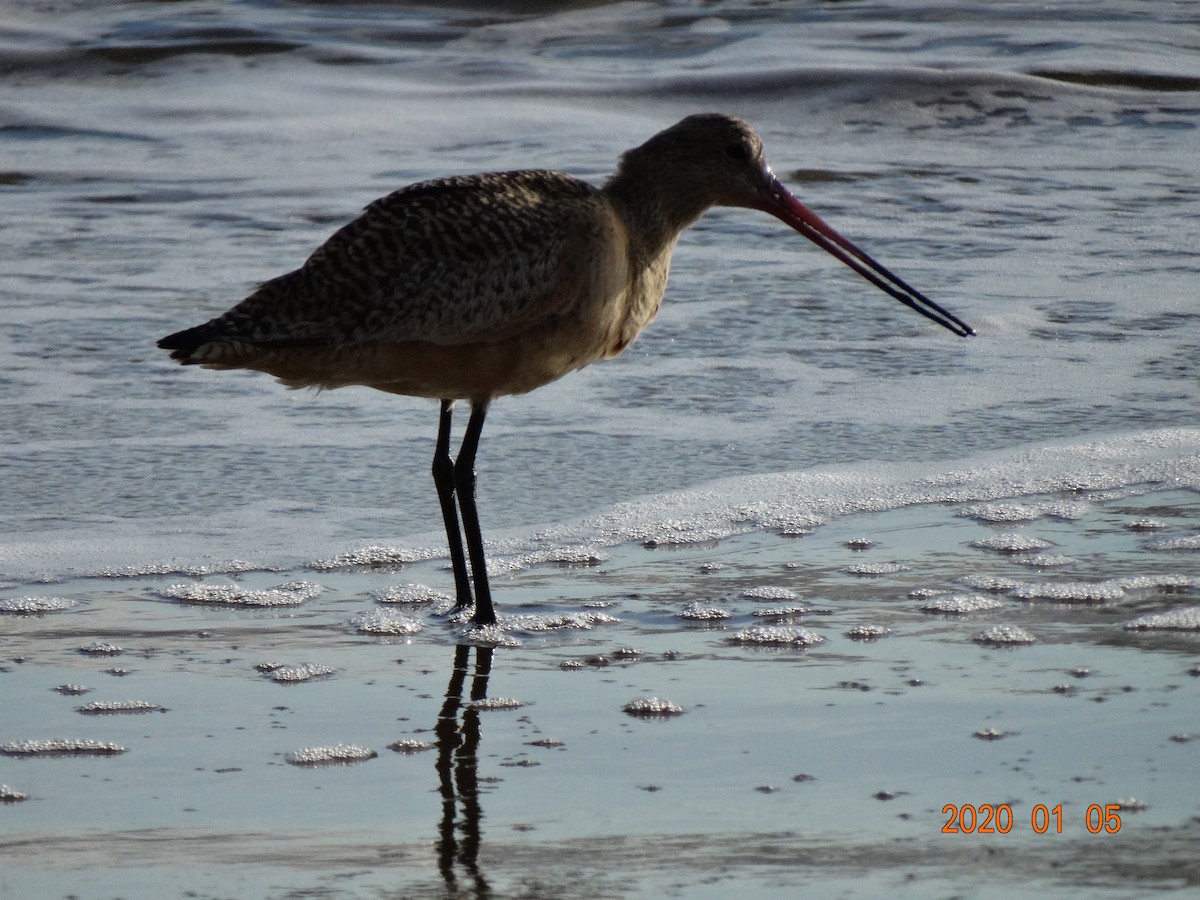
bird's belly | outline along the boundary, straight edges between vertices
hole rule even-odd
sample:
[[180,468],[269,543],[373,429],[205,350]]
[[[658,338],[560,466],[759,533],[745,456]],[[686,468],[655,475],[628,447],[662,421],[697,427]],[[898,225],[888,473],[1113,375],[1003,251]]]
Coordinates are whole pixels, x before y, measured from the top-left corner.
[[617,354],[629,342],[613,335],[599,335],[589,329],[560,327],[540,328],[496,342],[478,342],[456,345],[439,345],[426,342],[363,342],[336,347],[308,348],[282,348],[265,353],[247,367],[270,373],[290,387],[334,388],[358,384],[397,394],[432,398],[473,400],[529,392],[593,361]]

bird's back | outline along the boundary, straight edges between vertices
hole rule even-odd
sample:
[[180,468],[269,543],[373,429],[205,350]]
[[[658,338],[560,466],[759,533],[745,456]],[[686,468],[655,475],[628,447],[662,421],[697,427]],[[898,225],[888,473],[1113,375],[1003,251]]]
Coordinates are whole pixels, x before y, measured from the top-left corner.
[[603,228],[603,203],[596,188],[560,172],[528,171],[454,177],[415,184],[375,201],[360,216],[334,233],[300,268],[265,283],[230,311],[200,326],[173,334],[158,343],[182,363],[227,368],[254,368],[261,357],[290,349],[339,348],[370,342],[425,342],[442,347],[504,338],[557,313],[573,299],[564,295],[562,271],[587,233]]

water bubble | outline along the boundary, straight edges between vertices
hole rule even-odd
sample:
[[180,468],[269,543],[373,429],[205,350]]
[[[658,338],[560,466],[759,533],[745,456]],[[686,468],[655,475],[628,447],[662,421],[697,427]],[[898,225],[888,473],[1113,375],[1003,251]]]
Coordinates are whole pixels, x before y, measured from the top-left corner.
[[1089,504],[1076,501],[1057,500],[1025,504],[1008,502],[982,503],[969,506],[960,511],[959,515],[990,524],[1016,523],[1029,522],[1045,517],[1072,521],[1082,518],[1089,511]]
[[167,709],[151,702],[136,700],[129,700],[125,701],[96,701],[82,706],[76,707],[76,711],[82,714],[89,715],[122,714],[140,714],[152,712],[167,712]]
[[1003,533],[972,542],[972,547],[1008,554],[1023,553],[1047,549],[1052,545],[1047,541],[1034,537],[1018,533]]
[[1011,578],[982,575],[967,575],[960,579],[961,583],[977,590],[999,593],[1008,592],[1020,586],[1022,582]]
[[113,656],[121,654],[123,652],[122,648],[116,645],[97,641],[88,645],[78,648],[78,652],[85,655],[96,656]]
[[1028,632],[1018,627],[1009,625],[997,625],[985,630],[976,636],[974,640],[979,643],[1012,646],[1032,643],[1037,639]]
[[377,752],[361,746],[348,744],[336,744],[338,745],[312,747],[290,752],[284,758],[290,764],[298,766],[349,765],[377,757]]
[[264,590],[253,590],[236,584],[183,583],[169,586],[159,592],[163,597],[185,603],[198,604],[255,607],[295,606],[315,597],[324,591],[321,585],[305,581],[295,581]]
[[522,702],[513,698],[495,697],[497,698],[485,698],[472,701],[466,705],[469,708],[481,711],[502,711],[519,709],[525,705]]
[[1027,583],[1016,586],[1008,593],[1016,599],[1029,601],[1038,600],[1045,600],[1063,603],[1103,603],[1121,599],[1125,593],[1122,587],[1114,581],[1107,581],[1094,583],[1074,582],[1046,583]]
[[952,615],[963,615],[971,613],[999,608],[1004,605],[1001,600],[977,594],[966,595],[954,594],[947,596],[938,596],[930,599],[921,606],[922,612]]
[[434,749],[434,744],[413,739],[402,739],[394,742],[388,745],[388,749],[404,754],[414,754]]
[[273,663],[261,664],[255,667],[268,675],[270,679],[278,683],[294,684],[325,676],[335,674],[336,668],[326,665],[307,662],[303,663],[286,665]]
[[1079,564],[1079,560],[1063,554],[1051,554],[1039,553],[1026,556],[1018,556],[1014,561],[1015,563],[1033,568],[1049,568]]
[[730,642],[744,644],[801,647],[811,646],[823,642],[824,637],[808,629],[786,626],[752,626],[738,632],[729,638]]
[[631,700],[623,706],[623,711],[630,716],[645,718],[662,718],[682,715],[685,711],[682,706],[658,697],[647,697]]
[[1162,613],[1146,615],[1128,622],[1123,626],[1127,630],[1136,630],[1140,631],[1155,630],[1188,631],[1200,631],[1200,607],[1182,607]]
[[79,601],[71,598],[53,597],[20,597],[0,599],[0,614],[21,615],[39,615],[47,613],[59,612],[79,606]]
[[842,571],[846,574],[862,577],[877,577],[896,574],[909,571],[908,566],[896,561],[889,562],[865,563],[845,567]]
[[1002,731],[989,727],[975,731],[972,736],[980,740],[989,741],[1000,740],[1017,734],[1017,732]]
[[433,551],[419,552],[381,546],[370,546],[326,559],[313,561],[309,567],[319,571],[327,571],[348,568],[384,569],[391,568],[400,568],[418,562],[426,561],[434,556]]
[[775,607],[753,610],[752,615],[756,617],[767,618],[787,618],[796,617],[809,613],[809,608],[797,605],[791,606]]
[[794,591],[783,587],[767,585],[749,588],[742,591],[740,595],[742,599],[751,600],[782,601],[790,601],[798,599]]
[[76,755],[117,755],[127,752],[127,748],[113,743],[88,739],[77,739],[52,738],[40,740],[19,740],[0,745],[0,754],[12,756],[53,756]]
[[410,635],[415,634],[422,630],[423,624],[415,618],[399,614],[388,608],[379,608],[354,616],[350,621],[350,625],[361,633],[380,635]]
[[1124,812],[1142,812],[1149,808],[1146,802],[1133,798],[1127,799],[1118,799],[1117,804],[1120,810]]
[[384,604],[396,604],[419,605],[429,604],[450,605],[454,604],[454,598],[448,594],[441,592],[420,584],[410,583],[406,584],[395,585],[373,593],[376,602]]
[[590,630],[597,625],[618,623],[620,620],[610,615],[600,612],[588,611],[584,612],[518,615],[504,617],[504,623],[508,629],[532,633],[538,633],[569,629]]
[[1170,527],[1167,523],[1147,517],[1143,517],[1129,522],[1126,526],[1129,530],[1143,532],[1162,530]]
[[1200,534],[1182,537],[1170,538],[1163,538],[1147,541],[1144,548],[1151,551],[1189,551],[1200,550]]
[[861,624],[852,627],[844,634],[851,639],[861,641],[872,641],[890,634],[891,630],[883,626],[868,624]]
[[707,606],[698,601],[689,602],[677,615],[678,618],[694,621],[718,621],[731,618],[732,614],[727,610],[716,607]]

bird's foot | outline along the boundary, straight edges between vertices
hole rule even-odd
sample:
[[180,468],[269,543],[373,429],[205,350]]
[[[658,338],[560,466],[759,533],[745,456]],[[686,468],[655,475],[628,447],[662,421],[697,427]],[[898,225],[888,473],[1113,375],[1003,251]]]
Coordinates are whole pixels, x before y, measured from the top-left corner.
[[450,608],[441,610],[434,614],[437,618],[444,618],[453,623],[458,624],[462,624],[473,620],[475,606],[473,602],[464,603],[457,603]]

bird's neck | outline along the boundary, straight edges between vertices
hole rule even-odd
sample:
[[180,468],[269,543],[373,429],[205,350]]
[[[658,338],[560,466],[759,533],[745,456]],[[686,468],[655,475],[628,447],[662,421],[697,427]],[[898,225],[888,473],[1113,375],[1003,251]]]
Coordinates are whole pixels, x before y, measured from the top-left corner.
[[696,192],[680,189],[667,181],[623,167],[603,185],[603,192],[625,224],[632,255],[644,264],[670,253],[680,234],[702,216],[711,204],[699,199]]

